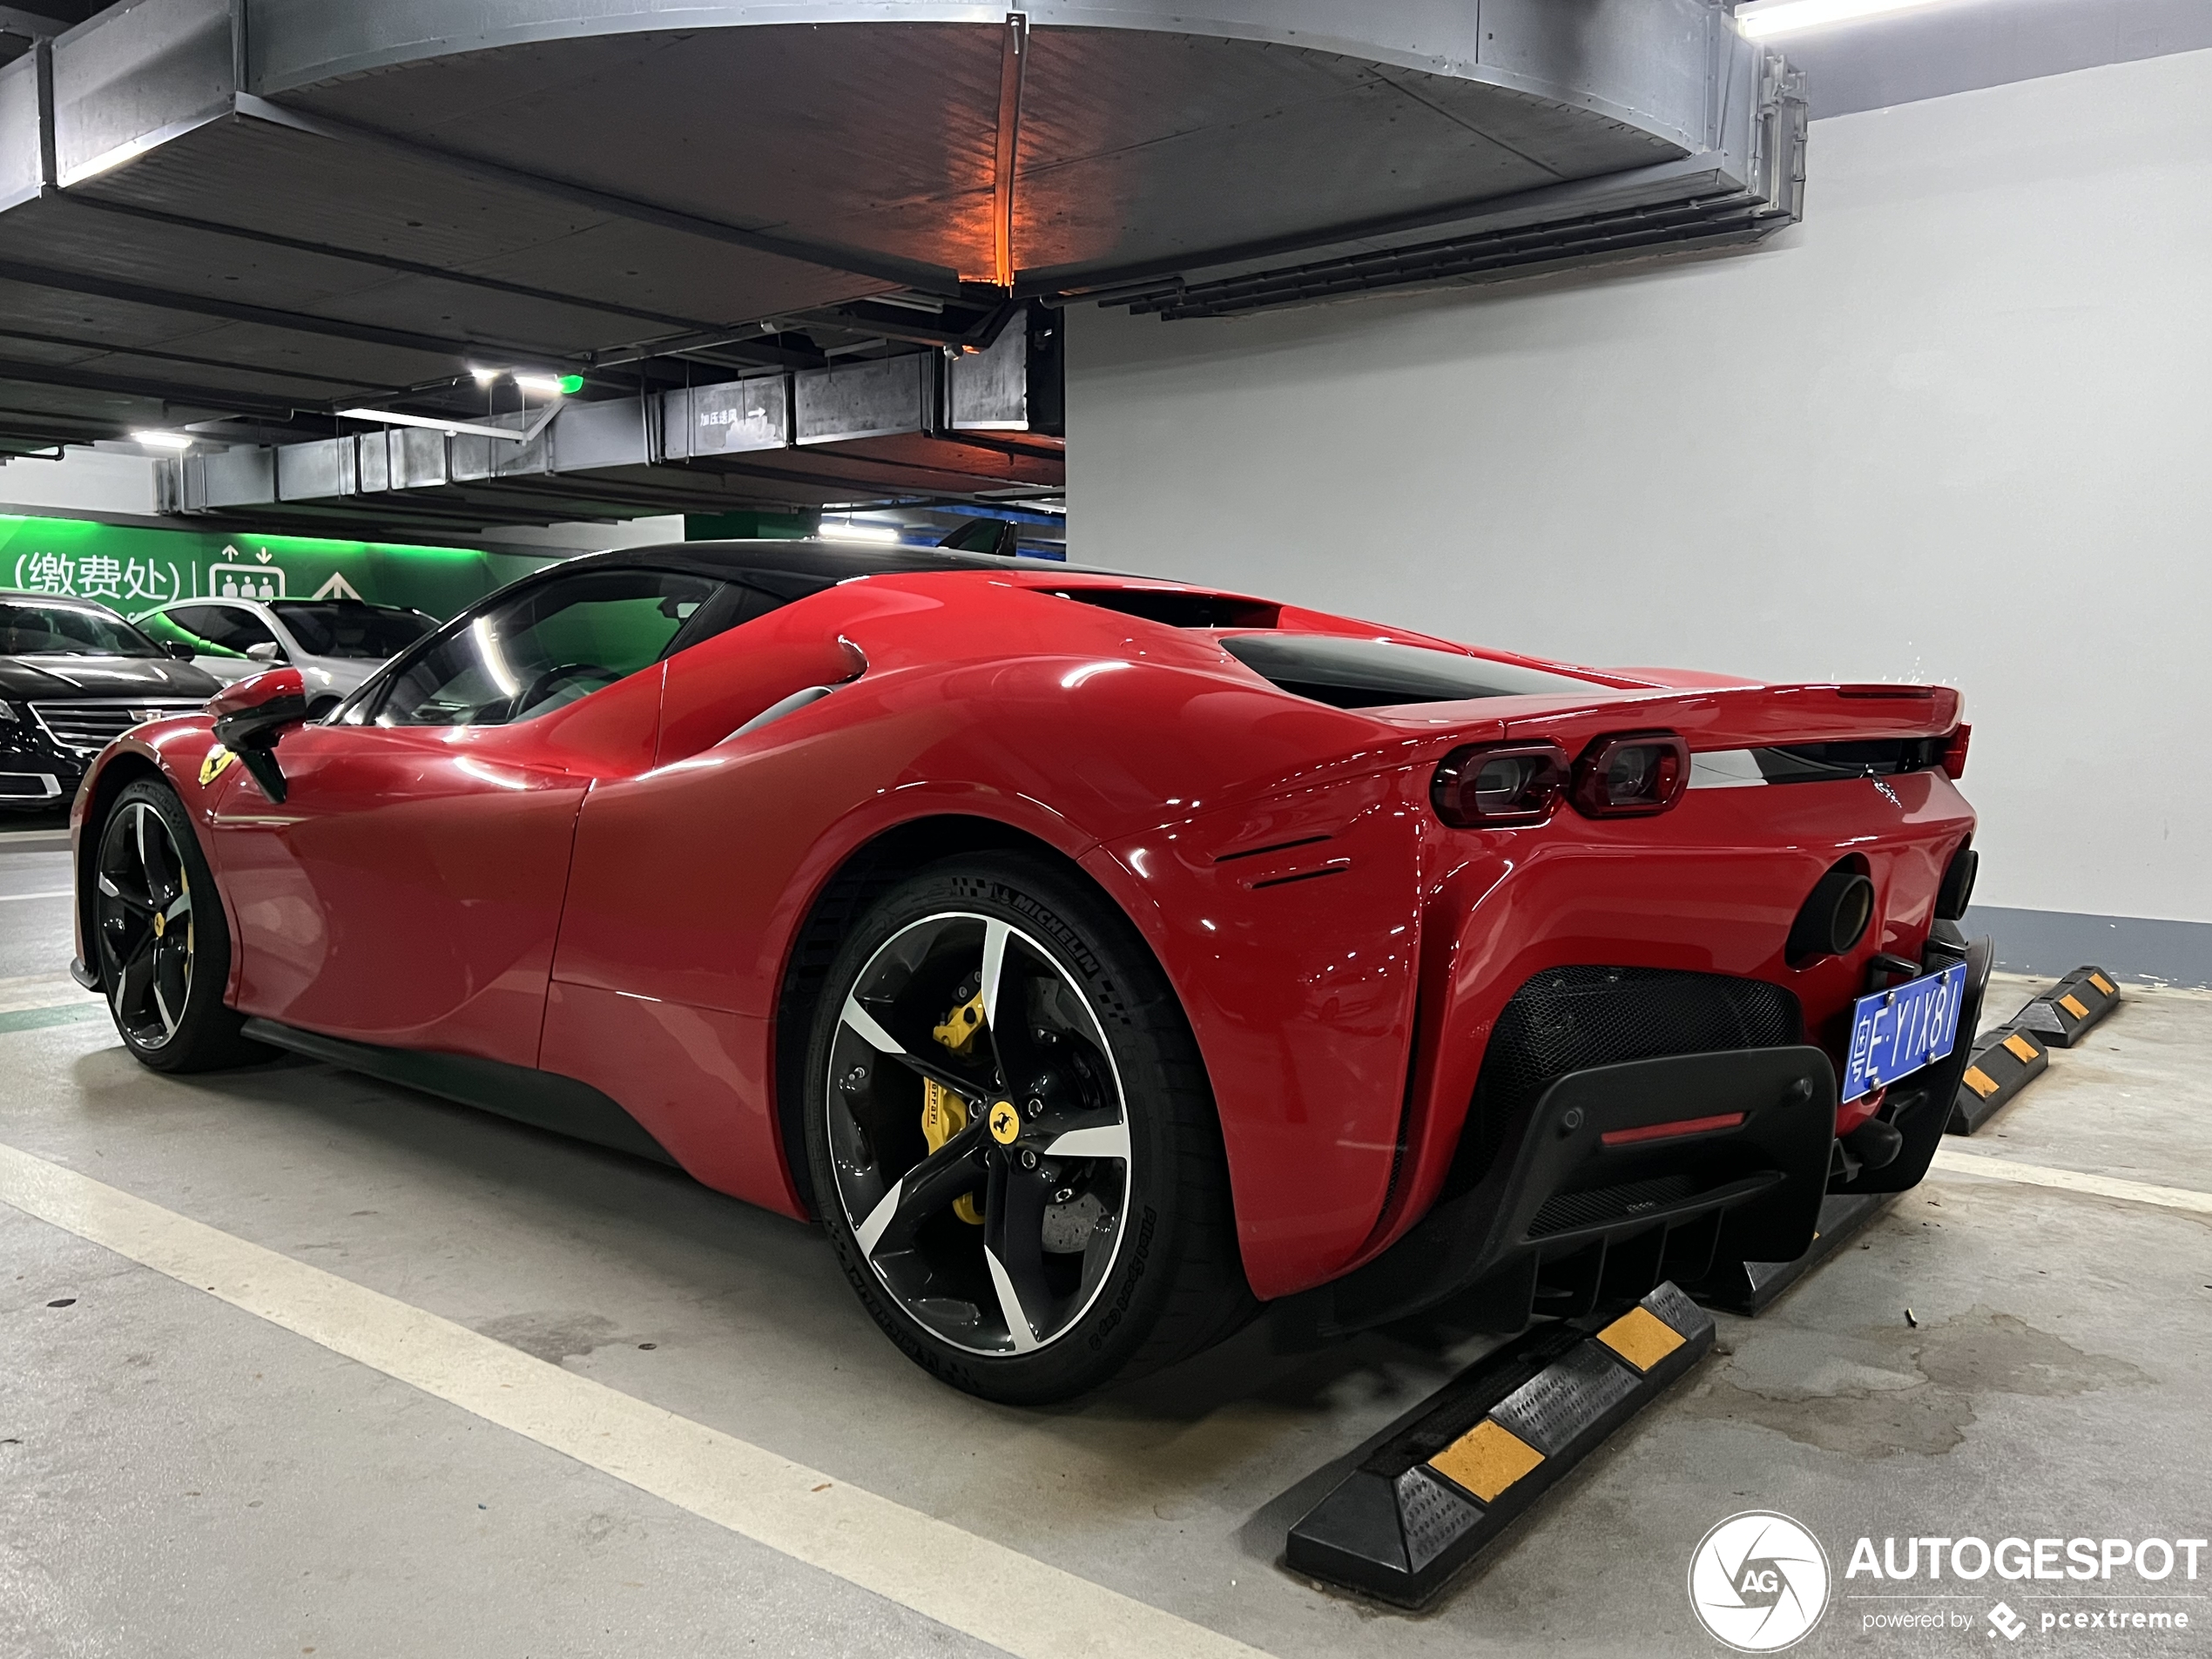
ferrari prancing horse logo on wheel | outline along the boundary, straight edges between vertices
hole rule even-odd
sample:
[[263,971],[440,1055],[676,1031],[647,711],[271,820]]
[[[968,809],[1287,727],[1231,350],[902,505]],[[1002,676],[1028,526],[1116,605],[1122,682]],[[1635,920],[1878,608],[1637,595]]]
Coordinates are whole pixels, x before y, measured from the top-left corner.
[[1002,1100],[994,1103],[990,1109],[988,1121],[989,1130],[995,1140],[1001,1145],[1011,1145],[1018,1136],[1021,1126],[1020,1115],[1011,1102]]

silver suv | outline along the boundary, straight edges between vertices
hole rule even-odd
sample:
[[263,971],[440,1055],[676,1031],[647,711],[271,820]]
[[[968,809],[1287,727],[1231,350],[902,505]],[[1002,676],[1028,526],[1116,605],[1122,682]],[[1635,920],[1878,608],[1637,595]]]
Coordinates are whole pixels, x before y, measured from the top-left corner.
[[227,684],[280,664],[299,667],[307,684],[312,717],[320,718],[360,686],[381,664],[439,626],[435,619],[417,610],[346,599],[275,600],[267,602],[233,598],[177,600],[133,618],[138,625],[163,643],[180,642],[192,647],[193,664]]

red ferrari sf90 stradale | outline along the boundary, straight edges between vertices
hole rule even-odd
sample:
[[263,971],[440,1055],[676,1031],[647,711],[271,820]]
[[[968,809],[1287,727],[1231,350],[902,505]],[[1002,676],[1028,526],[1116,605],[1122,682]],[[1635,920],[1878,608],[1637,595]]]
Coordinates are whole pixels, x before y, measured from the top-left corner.
[[862,1302],[902,1350],[947,1381],[1005,1401],[1047,1401],[1190,1353],[1292,1295],[1325,1333],[1447,1304],[1498,1329],[1807,1247],[1824,1193],[1907,1188],[1927,1167],[1956,1088],[1989,959],[1958,931],[1973,871],[1958,694],[1920,685],[1758,685],[1691,673],[1561,667],[1226,592],[983,556],[770,542],[629,550],[557,565],[494,595],[396,658],[335,711],[310,721],[297,671],[280,668],[229,688],[202,714],[142,725],[105,750],[76,802],[81,980],[105,991],[130,1050],[159,1069],[209,1069],[286,1048],[678,1164],[708,1186],[825,1226]]

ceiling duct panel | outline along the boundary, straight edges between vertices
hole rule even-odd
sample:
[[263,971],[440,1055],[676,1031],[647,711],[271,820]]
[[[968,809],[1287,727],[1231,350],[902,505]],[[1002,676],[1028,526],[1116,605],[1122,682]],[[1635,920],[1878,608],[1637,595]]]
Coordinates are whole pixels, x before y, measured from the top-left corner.
[[1028,332],[1023,326],[1008,326],[992,346],[981,351],[958,354],[947,365],[948,425],[954,431],[1028,431],[1031,426],[1028,395]]
[[178,468],[181,475],[180,504],[185,512],[202,512],[272,502],[276,498],[276,451],[266,448],[242,448],[180,456]]
[[275,484],[278,499],[285,501],[316,500],[354,495],[359,491],[359,446],[351,436],[276,448]]
[[113,8],[52,46],[56,153],[59,181],[66,187],[231,112],[235,91],[231,0],[142,0],[141,3]]
[[45,51],[42,48],[0,66],[0,212],[38,195],[44,181],[45,127],[42,114],[41,80]]
[[465,433],[445,437],[449,480],[456,485],[497,478],[516,478],[543,475],[550,470],[551,435],[543,429],[524,441],[520,435],[524,428],[521,417],[502,417],[482,424],[515,428],[517,439],[501,439]]
[[389,489],[415,489],[442,486],[450,481],[446,440],[442,433],[421,428],[395,428],[388,433]]
[[356,446],[357,489],[363,494],[384,492],[393,488],[390,451],[390,441],[394,434],[388,430],[362,434],[351,440]]
[[783,448],[792,442],[792,395],[788,376],[775,374],[669,391],[664,397],[663,444],[667,459],[677,460],[757,452]]
[[937,354],[912,354],[797,373],[792,376],[795,408],[794,441],[802,446],[926,432],[932,427],[935,410]]
[[650,399],[641,397],[563,405],[544,436],[548,468],[563,472],[646,465],[654,460],[649,435],[661,416]]

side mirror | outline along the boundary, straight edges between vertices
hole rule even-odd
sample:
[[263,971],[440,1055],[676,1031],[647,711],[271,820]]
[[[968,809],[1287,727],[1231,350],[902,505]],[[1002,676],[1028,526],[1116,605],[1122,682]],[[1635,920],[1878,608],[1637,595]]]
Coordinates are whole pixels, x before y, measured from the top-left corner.
[[282,654],[280,647],[273,640],[257,644],[248,647],[245,654],[250,659],[257,663],[266,664],[273,664],[280,660]]
[[160,642],[165,651],[173,658],[190,662],[197,654],[194,647],[189,643],[179,640],[168,640]]
[[288,790],[274,752],[284,731],[306,720],[309,703],[303,677],[297,668],[283,667],[256,674],[232,685],[208,703],[206,709],[213,718],[216,740],[235,753],[272,802],[282,804]]

